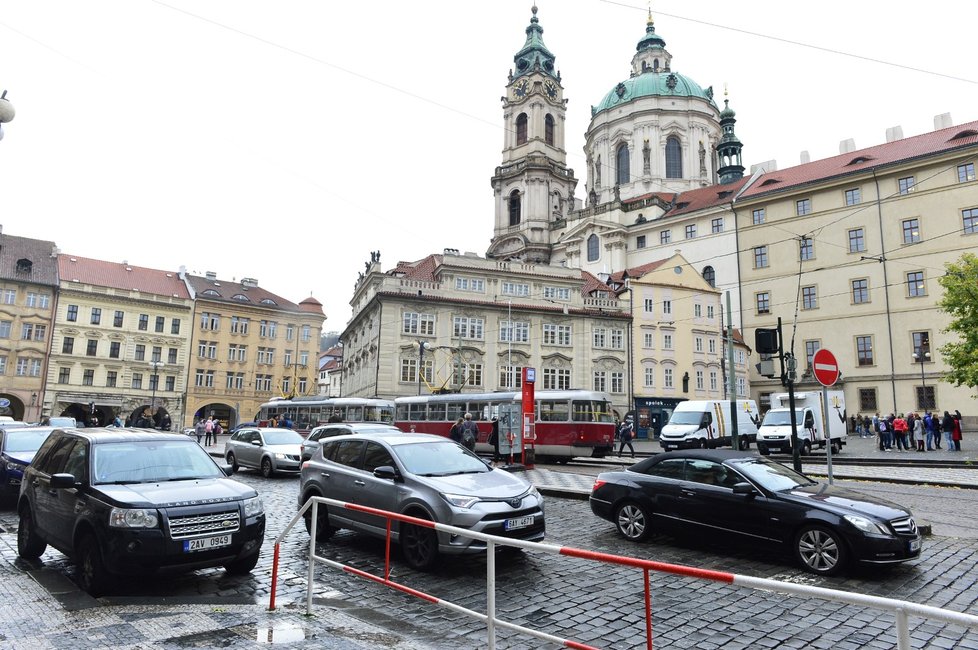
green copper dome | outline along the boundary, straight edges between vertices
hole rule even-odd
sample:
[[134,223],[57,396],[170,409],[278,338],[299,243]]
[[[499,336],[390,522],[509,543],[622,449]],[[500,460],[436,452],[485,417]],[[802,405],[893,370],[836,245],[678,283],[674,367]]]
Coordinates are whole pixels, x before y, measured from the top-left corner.
[[559,75],[555,73],[555,57],[547,48],[543,41],[543,29],[539,24],[539,20],[536,15],[538,10],[535,3],[532,8],[532,17],[529,25],[526,29],[526,40],[524,45],[514,57],[516,71],[512,78],[516,78],[530,73],[535,70],[540,71],[559,80]]
[[598,105],[592,107],[592,116],[602,111],[645,97],[691,97],[703,99],[715,107],[712,88],[705,90],[693,80],[681,74],[675,72],[647,70],[643,73],[621,82],[607,94]]

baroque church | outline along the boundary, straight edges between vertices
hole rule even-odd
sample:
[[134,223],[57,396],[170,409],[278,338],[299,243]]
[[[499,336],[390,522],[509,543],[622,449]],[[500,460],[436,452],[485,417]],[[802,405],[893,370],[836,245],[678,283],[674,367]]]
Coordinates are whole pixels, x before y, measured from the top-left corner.
[[[567,165],[564,128],[567,102],[555,58],[545,45],[535,5],[524,45],[516,54],[503,101],[504,135],[503,161],[492,176],[495,209],[494,232],[486,257],[580,268],[602,277],[672,255],[679,246],[687,260],[694,261],[708,282],[722,290],[736,285],[735,259],[731,254],[718,263],[710,259],[727,246],[736,251],[732,225],[705,218],[711,205],[722,206],[745,184],[740,142],[734,132],[735,114],[728,106],[721,110],[716,103],[712,86],[706,88],[675,70],[665,40],[656,32],[651,13],[632,57],[630,76],[615,85],[592,107],[584,151],[587,163],[583,197],[577,195],[578,178]],[[681,219],[695,210],[697,219]]]

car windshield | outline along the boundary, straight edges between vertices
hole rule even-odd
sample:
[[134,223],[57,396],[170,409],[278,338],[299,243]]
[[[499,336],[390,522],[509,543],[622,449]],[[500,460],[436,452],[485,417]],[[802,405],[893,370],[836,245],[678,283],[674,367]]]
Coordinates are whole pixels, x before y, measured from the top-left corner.
[[422,476],[443,476],[467,473],[479,473],[491,471],[489,467],[480,459],[459,446],[449,442],[426,442],[392,446],[394,452],[408,472]]
[[[790,410],[786,409],[784,410],[774,410],[768,411],[763,420],[762,426],[782,426],[791,424],[790,414]],[[796,408],[796,424],[801,427],[802,419],[802,411]]]
[[299,434],[295,432],[287,430],[267,430],[263,432],[264,441],[266,445],[277,445],[300,444],[303,442],[303,437]]
[[746,459],[734,461],[736,469],[762,487],[771,491],[789,490],[797,487],[817,484],[817,482],[781,464],[765,459],[759,458],[755,459]]
[[5,436],[4,445],[4,451],[9,452],[36,452],[40,446],[49,435],[49,431],[33,431],[29,429],[8,431]]
[[132,441],[97,444],[93,445],[94,484],[143,483],[176,480],[205,479],[223,477],[223,473],[202,447],[190,439],[175,436],[176,440]]
[[669,419],[668,424],[673,425],[699,425],[704,413],[691,411],[675,411]]

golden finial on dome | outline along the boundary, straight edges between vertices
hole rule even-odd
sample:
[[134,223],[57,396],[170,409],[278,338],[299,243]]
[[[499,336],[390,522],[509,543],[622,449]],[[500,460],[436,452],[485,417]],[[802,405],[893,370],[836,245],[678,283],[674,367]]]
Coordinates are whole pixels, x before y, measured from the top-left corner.
[[651,11],[651,2],[649,2],[648,8],[648,12],[647,25],[654,25],[654,22]]

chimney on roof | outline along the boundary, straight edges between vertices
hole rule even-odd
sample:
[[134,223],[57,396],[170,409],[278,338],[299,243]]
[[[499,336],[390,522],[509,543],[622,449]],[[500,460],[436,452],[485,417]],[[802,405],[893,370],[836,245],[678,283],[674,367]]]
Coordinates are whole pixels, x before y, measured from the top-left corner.
[[206,279],[211,280],[216,280],[217,276],[216,272],[210,271],[206,271],[205,274]]
[[853,138],[849,138],[844,140],[840,141],[839,146],[839,153],[844,154],[853,152],[856,148],[855,142]]
[[777,163],[775,159],[770,160],[759,163],[752,165],[750,171],[751,175],[755,174],[757,171],[768,172],[772,172],[777,171]]
[[806,164],[811,162],[810,153],[806,150],[800,151],[800,164]]
[[248,277],[249,278],[242,278],[241,281],[242,286],[246,288],[258,288],[258,283],[257,279]]
[[455,248],[444,248],[443,253],[445,255],[451,255],[458,256],[459,254],[459,250]]
[[944,114],[934,115],[934,129],[938,130],[951,127],[953,126],[953,121],[950,113],[942,113]]
[[886,129],[886,142],[889,143],[902,139],[903,139],[903,135],[902,126],[898,126],[892,127]]

